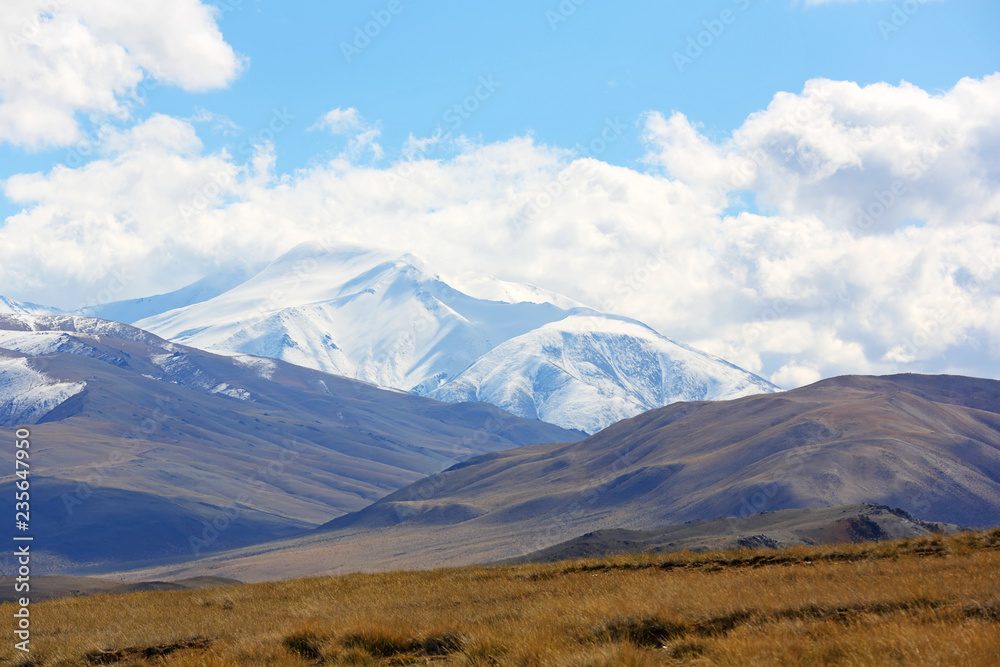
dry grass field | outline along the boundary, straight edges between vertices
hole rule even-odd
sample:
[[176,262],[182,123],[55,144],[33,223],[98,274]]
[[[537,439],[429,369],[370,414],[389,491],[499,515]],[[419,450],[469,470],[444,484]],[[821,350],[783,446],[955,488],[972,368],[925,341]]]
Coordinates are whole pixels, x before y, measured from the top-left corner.
[[[32,664],[39,665],[152,665],[224,667],[234,665],[660,665],[1000,665],[1000,530],[954,536],[830,547],[802,547],[781,551],[735,551],[627,556],[536,565],[500,566],[352,575],[194,590],[65,598],[32,605]],[[0,649],[0,663],[22,663],[9,638]],[[2,605],[0,616],[10,624],[14,606]]]

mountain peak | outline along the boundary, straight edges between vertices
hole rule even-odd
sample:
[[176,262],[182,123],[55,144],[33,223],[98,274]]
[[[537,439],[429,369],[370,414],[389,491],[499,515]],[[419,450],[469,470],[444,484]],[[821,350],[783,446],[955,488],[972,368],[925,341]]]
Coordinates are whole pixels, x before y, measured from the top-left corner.
[[0,314],[54,314],[60,312],[56,309],[47,307],[32,303],[16,301],[0,295]]
[[213,283],[226,288],[199,301],[142,318],[133,323],[172,341],[216,352],[265,356],[379,385],[454,402],[484,400],[525,417],[545,420],[592,433],[618,420],[669,402],[739,397],[747,393],[776,391],[776,387],[719,359],[670,340],[638,320],[598,312],[571,299],[533,286],[474,274],[447,283],[414,255],[352,244],[309,241],[296,246],[236,284]]
[[509,411],[592,433],[616,422],[654,408],[681,401],[717,400],[778,391],[775,385],[719,359],[672,341],[639,321],[578,308],[563,319],[545,325],[499,345],[450,382],[432,391],[429,396],[448,401],[477,400],[491,403]]

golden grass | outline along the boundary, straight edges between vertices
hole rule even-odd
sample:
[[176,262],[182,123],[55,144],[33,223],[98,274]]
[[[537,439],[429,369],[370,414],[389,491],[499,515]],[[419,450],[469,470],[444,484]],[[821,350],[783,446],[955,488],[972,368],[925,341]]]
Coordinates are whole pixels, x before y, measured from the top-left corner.
[[[32,605],[32,664],[56,667],[105,664],[228,667],[235,665],[660,665],[1000,665],[1000,530],[894,542],[794,549],[622,556],[536,565],[501,566],[351,575],[188,591],[152,592],[61,599]],[[19,657],[10,640],[0,647],[0,663],[16,664]],[[12,618],[13,606],[2,605],[0,618]]]

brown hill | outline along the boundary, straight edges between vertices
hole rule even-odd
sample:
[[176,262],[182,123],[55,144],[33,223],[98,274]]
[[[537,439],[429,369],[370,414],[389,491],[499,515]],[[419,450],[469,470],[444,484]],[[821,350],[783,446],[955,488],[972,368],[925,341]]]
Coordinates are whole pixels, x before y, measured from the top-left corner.
[[[7,379],[25,385],[8,392],[14,403],[43,395],[48,381],[84,388],[56,406],[40,401],[47,413],[19,408],[17,414],[37,414],[31,429],[31,498],[36,572],[66,572],[87,564],[105,568],[150,558],[189,558],[209,550],[234,547],[300,533],[345,513],[361,509],[386,494],[473,455],[527,444],[579,438],[583,436],[540,421],[518,418],[485,404],[447,404],[267,359],[219,356],[168,342],[134,327],[90,318],[0,315],[0,360],[20,373]],[[13,518],[15,471],[11,465],[0,477],[0,511]],[[0,557],[0,575],[14,571],[10,553]],[[0,422],[9,434],[18,424]]]
[[793,391],[723,402],[675,404],[619,423],[579,443],[537,445],[481,456],[400,490],[357,513],[343,516],[310,535],[226,554],[173,571],[174,575],[211,570],[241,579],[272,578],[327,571],[454,565],[520,556],[602,528],[649,529],[691,521],[785,509],[806,509],[871,502],[899,508],[921,519],[979,527],[1000,524],[1000,382],[963,377],[905,376],[835,378]]
[[866,503],[832,508],[778,510],[749,516],[703,520],[652,530],[605,529],[596,531],[508,561],[512,563],[547,562],[584,558],[598,558],[623,554],[654,553],[685,551],[700,552],[729,549],[782,549],[794,546],[830,545],[926,537],[938,534],[956,534],[963,530],[957,525],[920,521],[902,510]]

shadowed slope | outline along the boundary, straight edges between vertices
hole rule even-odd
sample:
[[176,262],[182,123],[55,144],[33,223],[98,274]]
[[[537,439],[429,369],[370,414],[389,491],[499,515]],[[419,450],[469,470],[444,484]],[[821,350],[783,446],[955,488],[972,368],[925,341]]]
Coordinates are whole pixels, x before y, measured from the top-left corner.
[[1000,382],[958,377],[841,377],[793,391],[721,402],[677,404],[626,420],[578,443],[537,445],[480,456],[400,490],[361,511],[336,519],[311,535],[230,554],[175,572],[179,575],[212,566],[240,579],[281,577],[308,573],[318,560],[330,568],[362,569],[453,565],[519,556],[601,528],[650,529],[689,521],[773,511],[874,503],[900,508],[921,519],[973,526],[1000,525]]
[[[449,405],[405,393],[390,391],[273,360],[245,356],[224,357],[169,343],[137,328],[89,318],[0,315],[0,361],[14,362],[32,371],[14,379],[35,383],[38,405],[24,407],[18,414],[31,416],[32,495],[39,560],[55,567],[125,561],[169,555],[190,557],[204,549],[239,546],[301,531],[367,505],[391,491],[473,455],[532,443],[580,438],[578,434],[542,422],[520,419],[484,404]],[[15,478],[12,470],[0,478],[1,508],[11,506]]]
[[531,562],[552,562],[571,559],[604,557],[620,554],[676,552],[685,550],[699,552],[720,549],[786,548],[790,546],[869,542],[908,538],[926,537],[935,534],[960,532],[961,528],[953,524],[932,523],[915,519],[903,511],[880,505],[859,504],[839,507],[796,510],[781,510],[746,516],[694,521],[664,528],[643,531],[619,529],[598,530],[509,561],[514,563]]

